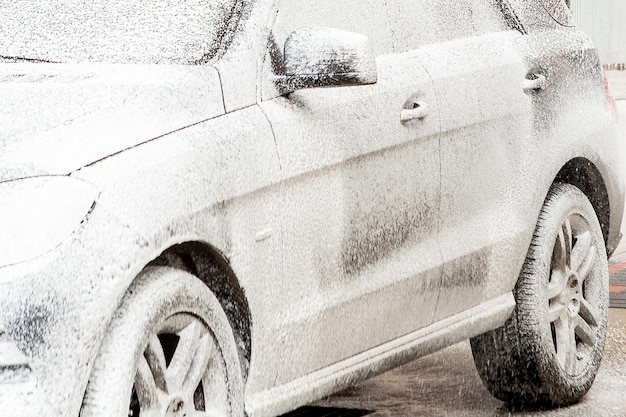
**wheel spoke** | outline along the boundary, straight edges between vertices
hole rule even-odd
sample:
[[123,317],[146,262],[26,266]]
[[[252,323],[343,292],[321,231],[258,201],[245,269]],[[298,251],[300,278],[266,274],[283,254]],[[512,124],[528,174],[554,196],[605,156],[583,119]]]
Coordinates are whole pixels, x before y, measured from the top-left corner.
[[593,326],[597,325],[600,314],[586,299],[582,298],[581,300],[579,314],[588,324]]
[[587,231],[578,235],[576,243],[572,250],[571,257],[571,261],[570,266],[572,271],[579,271],[579,269],[583,263],[583,261],[587,261],[590,250],[592,238],[590,233],[591,232]]
[[576,375],[577,355],[577,346],[576,341],[575,326],[573,321],[569,322],[568,341],[568,348],[566,356],[565,368],[564,366],[565,371],[571,375]]
[[562,367],[565,369],[566,367],[568,355],[569,355],[571,346],[570,345],[571,341],[569,320],[566,314],[564,314],[554,322],[555,329],[556,343],[556,348],[557,358]]
[[142,355],[139,360],[134,382],[134,386],[142,413],[144,413],[150,410],[159,410],[160,408],[158,389],[149,365],[145,357]]
[[548,317],[549,322],[551,323],[559,319],[565,312],[565,307],[563,304],[559,303],[554,303],[549,306]]
[[178,335],[180,338],[173,357],[167,370],[167,381],[171,392],[180,390],[184,381],[191,369],[194,357],[199,346],[202,329],[203,326],[196,320],[192,320],[189,325],[179,332]]
[[596,251],[594,246],[591,246],[584,260],[578,269],[577,274],[580,280],[584,282],[591,270],[596,259]]
[[206,333],[198,342],[198,344],[193,361],[186,376],[181,389],[181,394],[183,398],[187,398],[193,400],[194,393],[201,381],[203,376],[206,371],[213,353],[216,352],[210,333]]
[[575,334],[580,338],[581,342],[588,346],[592,346],[596,343],[596,338],[594,330],[589,325],[581,316],[578,316],[574,319],[573,324],[575,328]]
[[162,345],[157,335],[155,333],[150,339],[144,353],[146,361],[150,368],[155,383],[158,388],[167,393],[168,389],[166,377],[166,369],[167,367]]

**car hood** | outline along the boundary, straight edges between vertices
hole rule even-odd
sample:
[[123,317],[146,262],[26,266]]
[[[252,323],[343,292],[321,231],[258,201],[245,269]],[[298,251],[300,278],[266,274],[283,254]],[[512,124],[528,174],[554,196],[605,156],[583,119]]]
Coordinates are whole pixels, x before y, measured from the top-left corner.
[[111,155],[174,131],[224,113],[222,94],[217,70],[209,66],[68,64],[27,63],[1,63],[0,68],[0,181],[43,175],[63,175]]

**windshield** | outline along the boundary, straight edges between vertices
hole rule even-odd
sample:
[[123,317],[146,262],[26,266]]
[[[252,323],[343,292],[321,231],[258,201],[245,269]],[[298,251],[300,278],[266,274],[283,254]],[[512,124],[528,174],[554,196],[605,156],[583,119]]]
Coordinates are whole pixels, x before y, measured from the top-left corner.
[[156,1],[138,0],[0,0],[2,15],[0,22],[0,58],[5,61],[29,60],[59,62],[153,63],[190,64],[207,61],[215,55],[231,32],[230,27],[236,16],[236,0],[160,0]]

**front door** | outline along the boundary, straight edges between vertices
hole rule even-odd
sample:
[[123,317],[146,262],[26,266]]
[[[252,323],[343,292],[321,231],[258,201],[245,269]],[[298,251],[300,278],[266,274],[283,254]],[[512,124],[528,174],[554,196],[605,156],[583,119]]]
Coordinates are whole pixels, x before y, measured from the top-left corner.
[[[437,284],[440,279],[440,254],[437,236],[440,227],[439,204],[440,163],[438,106],[432,83],[422,65],[410,54],[394,54],[384,2],[355,0],[339,2],[333,0],[279,1],[266,61],[261,106],[273,128],[284,178],[282,188],[282,209],[276,215],[283,216],[282,244],[285,252],[283,279],[288,282],[289,291],[277,292],[277,301],[285,313],[274,329],[276,352],[299,352],[299,358],[276,357],[276,383],[283,383],[399,337],[431,323],[436,304]],[[281,50],[287,36],[295,29],[315,25],[331,27],[367,35],[377,56],[378,82],[372,85],[300,90],[281,97],[271,83],[272,77],[280,73]],[[420,118],[401,121],[401,115],[420,107],[424,110]]]

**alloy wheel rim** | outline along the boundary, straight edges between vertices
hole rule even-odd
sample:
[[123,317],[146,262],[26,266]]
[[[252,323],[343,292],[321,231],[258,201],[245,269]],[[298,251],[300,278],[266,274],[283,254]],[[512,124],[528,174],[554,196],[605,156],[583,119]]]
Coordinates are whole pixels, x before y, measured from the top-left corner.
[[595,278],[593,269],[598,251],[593,244],[593,238],[590,226],[584,218],[575,214],[567,217],[561,226],[556,239],[552,256],[550,279],[548,285],[548,315],[554,348],[559,365],[568,375],[575,376],[581,374],[589,363],[592,349],[596,343],[596,330],[601,317],[589,288]]
[[223,417],[228,416],[228,393],[225,368],[218,346],[212,334],[203,321],[193,315],[185,313],[179,313],[168,317],[150,337],[144,350],[138,361],[130,402],[128,416],[137,417]]

